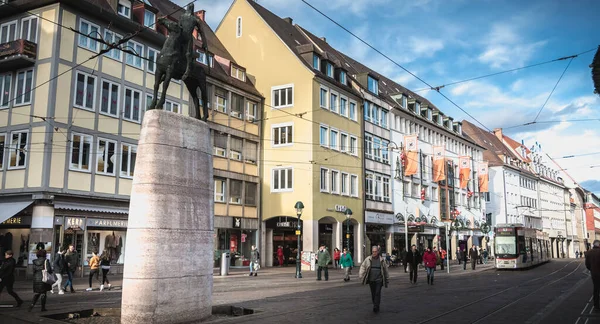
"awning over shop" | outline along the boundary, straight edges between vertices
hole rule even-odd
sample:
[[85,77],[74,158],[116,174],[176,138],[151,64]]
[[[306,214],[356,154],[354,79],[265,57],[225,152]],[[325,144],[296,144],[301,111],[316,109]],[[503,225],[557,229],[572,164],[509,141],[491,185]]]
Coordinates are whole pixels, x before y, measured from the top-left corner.
[[0,203],[0,223],[1,223],[16,215],[18,213],[29,206],[34,202],[32,201],[18,201],[14,202],[4,202]]
[[59,202],[55,202],[54,205],[55,209],[82,211],[102,213],[127,214],[128,214],[129,210],[128,208],[108,206],[103,206],[84,204],[75,203]]

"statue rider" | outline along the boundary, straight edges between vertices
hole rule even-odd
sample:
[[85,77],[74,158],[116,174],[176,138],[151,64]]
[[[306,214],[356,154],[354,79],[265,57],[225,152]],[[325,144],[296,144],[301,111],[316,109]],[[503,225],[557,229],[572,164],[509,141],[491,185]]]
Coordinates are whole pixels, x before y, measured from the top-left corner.
[[192,70],[195,57],[195,54],[193,50],[193,41],[194,43],[193,34],[194,28],[197,28],[202,41],[202,49],[206,55],[208,55],[207,42],[203,29],[202,21],[194,14],[194,4],[192,3],[187,6],[185,13],[182,14],[179,19],[179,25],[182,32],[181,39],[185,47],[186,63],[187,63],[185,72],[182,77],[182,81],[186,80]]

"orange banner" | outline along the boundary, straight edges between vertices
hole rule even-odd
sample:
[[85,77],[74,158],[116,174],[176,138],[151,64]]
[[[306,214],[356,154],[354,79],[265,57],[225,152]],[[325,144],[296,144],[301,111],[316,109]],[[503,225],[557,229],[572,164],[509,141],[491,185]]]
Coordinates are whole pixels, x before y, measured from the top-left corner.
[[488,162],[479,162],[478,165],[478,170],[479,190],[481,192],[488,192],[488,184],[489,180],[488,175]]
[[445,148],[442,146],[433,146],[433,181],[438,182],[446,179],[445,174]]
[[406,163],[406,167],[404,171],[404,176],[409,176],[417,174],[419,160],[418,157],[418,151],[417,144],[418,142],[417,135],[406,135],[405,138]]
[[470,179],[470,174],[471,170],[470,165],[470,157],[468,156],[460,156],[459,161],[459,172],[460,188],[462,189],[466,188]]

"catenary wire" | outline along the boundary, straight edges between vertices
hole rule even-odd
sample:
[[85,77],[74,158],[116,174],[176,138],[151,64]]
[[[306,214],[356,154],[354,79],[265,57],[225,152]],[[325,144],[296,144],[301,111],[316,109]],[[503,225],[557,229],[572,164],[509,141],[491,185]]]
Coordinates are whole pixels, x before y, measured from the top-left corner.
[[560,82],[573,61],[574,57],[573,57],[571,58],[570,58],[568,63],[557,81],[552,90],[548,96],[546,100],[538,112],[536,116],[533,121],[534,124],[537,120],[537,119],[545,107]]

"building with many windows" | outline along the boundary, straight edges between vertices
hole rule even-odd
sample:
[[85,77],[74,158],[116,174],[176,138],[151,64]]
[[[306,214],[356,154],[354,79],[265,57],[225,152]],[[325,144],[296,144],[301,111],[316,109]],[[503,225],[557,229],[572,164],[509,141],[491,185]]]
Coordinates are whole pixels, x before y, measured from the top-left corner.
[[[12,243],[0,247],[15,250],[20,265],[27,265],[30,250],[41,244],[50,252],[60,245],[74,244],[81,256],[82,273],[86,271],[87,260],[93,251],[108,251],[112,258],[114,272],[121,272],[125,253],[129,195],[135,170],[137,143],[145,109],[151,103],[157,55],[165,39],[166,30],[157,23],[157,17],[166,16],[175,22],[183,9],[166,0],[131,1],[125,0],[66,0],[62,1],[15,1],[2,5],[0,12],[1,46],[12,50],[0,53],[0,179],[0,235],[12,237]],[[260,204],[259,181],[260,117],[263,99],[245,73],[207,25],[202,22],[206,39],[199,37],[194,42],[199,52],[198,63],[208,74],[211,135],[214,141],[215,211],[215,250],[233,252],[232,265],[244,265],[249,257],[250,245],[257,242]],[[172,81],[166,95],[164,109],[174,113],[191,114],[189,93],[180,82]],[[128,36],[133,35],[121,48],[102,53],[106,46]],[[202,41],[208,44],[209,53],[200,52]],[[197,11],[196,15],[203,20],[205,11]]]

